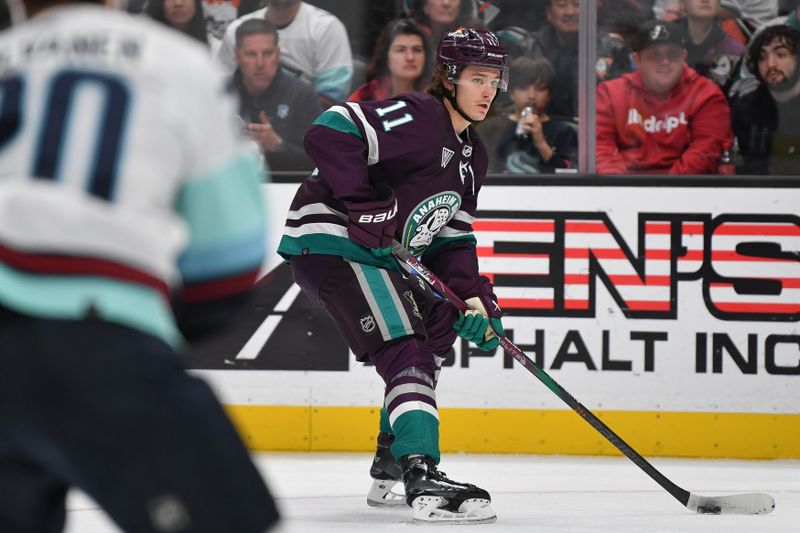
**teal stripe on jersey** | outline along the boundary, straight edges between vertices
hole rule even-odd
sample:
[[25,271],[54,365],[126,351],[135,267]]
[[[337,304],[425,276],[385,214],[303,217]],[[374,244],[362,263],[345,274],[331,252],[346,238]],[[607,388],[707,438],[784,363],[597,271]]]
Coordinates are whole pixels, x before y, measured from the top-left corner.
[[365,280],[380,314],[386,326],[389,339],[399,338],[413,334],[413,330],[399,296],[391,283],[385,270],[368,265],[360,265]]
[[371,265],[393,270],[400,270],[395,262],[389,257],[384,256],[380,257],[375,256],[366,248],[356,244],[348,238],[319,233],[310,233],[298,237],[282,236],[277,252],[288,261],[293,255],[319,254],[336,255],[357,263]]
[[402,414],[395,421],[392,428],[395,438],[389,449],[396,459],[413,454],[421,454],[430,457],[438,464],[440,460],[439,437],[439,422],[434,416],[427,412],[419,410],[413,410]]
[[177,328],[169,305],[159,293],[147,287],[111,279],[85,276],[47,276],[20,272],[0,262],[0,303],[21,313],[44,318],[82,320],[90,308],[94,308],[96,314],[105,320],[129,326],[161,339],[176,348],[183,342]]
[[339,102],[345,100],[347,97],[353,74],[353,68],[349,65],[344,65],[318,72],[314,77],[313,82],[314,89],[317,93],[326,97],[332,102]]
[[[321,114],[312,124],[325,126],[344,133],[351,135],[360,139],[364,138],[353,121],[336,111],[333,111],[329,109]],[[344,107],[334,106],[340,109],[345,113],[347,113]]]
[[266,248],[265,243],[266,220],[260,199],[262,175],[250,155],[242,155],[216,171],[189,181],[181,190],[177,206],[179,212],[188,224],[191,236],[189,244],[179,263],[182,274],[193,280],[210,279],[248,270],[262,263]]

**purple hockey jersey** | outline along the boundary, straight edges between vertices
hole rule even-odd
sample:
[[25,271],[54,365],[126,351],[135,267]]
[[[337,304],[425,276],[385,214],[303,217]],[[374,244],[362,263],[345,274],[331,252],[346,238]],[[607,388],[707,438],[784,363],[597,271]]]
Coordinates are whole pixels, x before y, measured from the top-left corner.
[[345,203],[373,202],[377,199],[376,186],[383,183],[394,191],[398,206],[396,239],[414,254],[419,256],[461,295],[470,296],[476,292],[478,271],[472,227],[477,205],[477,196],[486,175],[488,160],[484,146],[471,126],[459,136],[455,132],[448,112],[441,100],[432,96],[413,93],[385,100],[335,105],[320,115],[305,137],[305,149],[318,168],[301,185],[292,202],[278,251],[283,257],[311,253],[334,254],[350,260],[395,269],[391,259],[375,257],[366,249],[347,238],[348,215]]

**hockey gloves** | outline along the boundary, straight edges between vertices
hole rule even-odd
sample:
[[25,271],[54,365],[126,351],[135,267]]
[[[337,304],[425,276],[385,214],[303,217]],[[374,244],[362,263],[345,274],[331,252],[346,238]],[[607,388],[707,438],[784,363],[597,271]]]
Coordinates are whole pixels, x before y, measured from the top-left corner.
[[370,249],[371,253],[377,257],[387,256],[391,253],[397,222],[397,203],[393,191],[387,186],[379,184],[376,188],[378,195],[378,200],[370,202],[345,202],[349,215],[348,234],[349,238],[355,243]]
[[486,277],[481,276],[479,284],[480,295],[464,300],[472,309],[461,314],[453,326],[458,335],[473,343],[480,349],[484,351],[494,350],[499,344],[499,337],[505,333],[501,321],[501,312],[494,294],[492,285]]

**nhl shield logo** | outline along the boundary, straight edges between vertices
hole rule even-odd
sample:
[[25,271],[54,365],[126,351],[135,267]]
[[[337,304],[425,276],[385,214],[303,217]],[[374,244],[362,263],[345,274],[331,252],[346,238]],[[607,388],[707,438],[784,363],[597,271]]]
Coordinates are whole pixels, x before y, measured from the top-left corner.
[[470,157],[472,155],[473,149],[471,145],[465,144],[463,147],[462,152],[462,156],[466,157]]
[[360,319],[360,324],[361,328],[364,333],[370,333],[375,330],[376,325],[373,315],[366,315]]

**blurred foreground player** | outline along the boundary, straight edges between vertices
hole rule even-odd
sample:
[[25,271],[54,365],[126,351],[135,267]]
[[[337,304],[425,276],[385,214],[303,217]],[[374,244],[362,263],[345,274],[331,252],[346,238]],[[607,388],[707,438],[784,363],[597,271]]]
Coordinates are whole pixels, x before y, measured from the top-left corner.
[[[458,334],[487,351],[496,348],[499,341],[490,327],[502,334],[499,310],[490,280],[479,275],[473,227],[477,200],[488,166],[487,152],[471,124],[484,119],[497,94],[507,86],[507,54],[493,33],[481,30],[461,29],[446,35],[438,45],[436,70],[429,94],[409,93],[385,100],[335,105],[322,114],[305,136],[305,148],[318,170],[302,183],[291,205],[279,251],[290,262],[294,279],[308,296],[327,310],[359,361],[371,361],[386,385],[376,457],[370,473],[375,480],[367,502],[374,506],[410,504],[415,520],[452,522],[489,522],[496,519],[487,490],[449,479],[436,467],[440,460],[438,422],[435,388],[440,367]],[[421,259],[474,309],[462,316],[448,302],[420,297],[417,282],[405,279],[390,256],[392,241],[397,240]],[[402,479],[406,497],[392,497],[391,487]]]
[[276,507],[240,439],[207,384],[185,373],[176,353],[183,344],[169,300],[183,280],[183,290],[177,321],[190,333],[205,331],[233,309],[254,284],[264,253],[264,222],[257,169],[241,149],[234,120],[237,106],[201,45],[154,22],[130,17],[97,4],[27,0],[28,20],[0,35],[0,532],[61,532],[65,519],[65,497],[70,487],[78,487],[93,497],[124,532],[157,532],[262,533],[277,520]]

